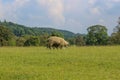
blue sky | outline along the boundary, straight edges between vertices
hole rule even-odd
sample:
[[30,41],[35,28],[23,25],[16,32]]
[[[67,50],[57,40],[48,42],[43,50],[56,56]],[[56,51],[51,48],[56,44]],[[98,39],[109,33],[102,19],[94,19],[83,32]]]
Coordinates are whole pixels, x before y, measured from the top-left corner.
[[77,33],[84,33],[88,32],[86,30],[89,26],[99,24],[106,26],[108,28],[108,32],[110,35],[113,31],[113,29],[117,24],[118,17],[120,17],[120,0],[0,0],[0,19],[3,20],[11,21],[17,23],[33,27],[50,27],[59,29],[63,29],[71,31]]

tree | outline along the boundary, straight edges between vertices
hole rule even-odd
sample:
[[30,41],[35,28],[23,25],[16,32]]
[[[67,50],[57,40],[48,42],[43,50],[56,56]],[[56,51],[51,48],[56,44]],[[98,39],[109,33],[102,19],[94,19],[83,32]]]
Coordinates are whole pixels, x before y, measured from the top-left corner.
[[75,45],[80,46],[84,46],[86,44],[84,39],[83,36],[80,35],[76,37],[75,40]]
[[51,35],[52,36],[62,37],[63,39],[63,34],[60,32],[55,30],[55,31],[52,32]]
[[120,44],[120,16],[118,20],[118,24],[114,29],[114,31],[111,36],[110,39],[111,44]]
[[39,46],[39,42],[40,42],[38,37],[31,37],[25,41],[24,46]]
[[109,39],[109,44],[114,45],[116,45],[120,44],[120,33],[112,33],[111,37]]
[[75,38],[68,38],[67,41],[68,41],[70,45],[75,45]]
[[40,46],[46,46],[47,44],[47,40],[49,36],[50,35],[46,33],[44,34],[39,36],[40,44]]
[[16,44],[14,43],[15,41],[14,37],[15,39],[15,37],[11,31],[7,28],[3,26],[0,26],[0,46],[11,46]]
[[21,37],[17,38],[16,42],[16,46],[24,46],[24,44],[26,40],[24,37]]
[[86,44],[91,45],[106,45],[108,41],[108,39],[107,28],[105,26],[99,25],[95,25],[93,26],[89,26],[91,27],[87,28],[88,33],[86,39]]

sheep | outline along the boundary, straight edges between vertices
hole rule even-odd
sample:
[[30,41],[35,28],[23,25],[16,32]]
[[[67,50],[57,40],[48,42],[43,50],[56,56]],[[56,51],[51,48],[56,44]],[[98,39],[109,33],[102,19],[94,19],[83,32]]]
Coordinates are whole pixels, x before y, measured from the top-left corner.
[[47,44],[47,48],[51,48],[49,49],[53,48],[53,49],[57,48],[58,50],[58,48],[63,49],[61,48],[66,47],[70,44],[62,38],[60,37],[53,36],[49,38],[48,37]]

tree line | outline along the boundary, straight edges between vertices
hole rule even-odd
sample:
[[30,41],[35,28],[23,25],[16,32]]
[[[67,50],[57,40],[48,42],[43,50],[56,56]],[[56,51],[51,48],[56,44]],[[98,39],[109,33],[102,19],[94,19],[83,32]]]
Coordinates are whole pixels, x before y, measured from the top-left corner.
[[[40,33],[39,34],[36,33],[36,34],[32,35],[32,32],[31,31],[32,31],[32,29],[28,30],[25,29],[24,31],[23,30],[18,30],[16,29],[16,30],[12,31],[13,29],[11,29],[5,26],[9,26],[10,24],[13,25],[12,23],[10,23],[9,24],[6,21],[4,21],[4,26],[3,23],[1,22],[0,23],[2,23],[2,24],[0,24],[0,46],[46,46],[46,42],[47,42],[48,37],[50,37],[50,36],[58,36],[59,37],[65,38],[70,43],[70,45],[76,45],[76,46],[91,46],[91,45],[95,45],[96,46],[96,45],[120,45],[120,17],[117,26],[113,29],[113,33],[110,36],[108,35],[106,26],[103,26],[103,25],[94,25],[87,28],[87,34],[84,35],[81,35],[79,34],[74,36],[74,37],[65,37],[63,33],[59,32],[60,31],[54,30],[54,31],[48,33],[48,32],[45,32],[43,31],[43,33],[41,33],[42,35],[40,35]],[[16,28],[14,26],[12,26],[12,28]],[[25,30],[26,30],[27,33],[24,33]],[[24,33],[24,35],[21,35],[21,33]],[[29,32],[30,34],[28,34]],[[23,32],[20,31],[23,31]],[[22,26],[21,26],[22,27]],[[20,29],[20,28],[19,28]],[[22,29],[22,28],[21,28]],[[37,29],[36,30],[37,30]],[[34,31],[34,30],[33,30]],[[37,32],[37,31],[36,31]]]

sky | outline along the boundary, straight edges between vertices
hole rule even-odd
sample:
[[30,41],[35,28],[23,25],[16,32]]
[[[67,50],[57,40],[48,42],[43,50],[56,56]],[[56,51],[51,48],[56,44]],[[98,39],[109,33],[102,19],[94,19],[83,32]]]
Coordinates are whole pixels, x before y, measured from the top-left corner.
[[20,24],[32,27],[49,27],[59,29],[67,30],[71,31],[75,33],[83,33],[81,34],[87,33],[87,28],[93,25],[97,25],[98,24],[106,26],[108,30],[109,35],[110,34],[113,32],[113,28],[117,25],[118,17],[120,17],[120,0],[0,0],[0,20],[5,20],[14,22]]

